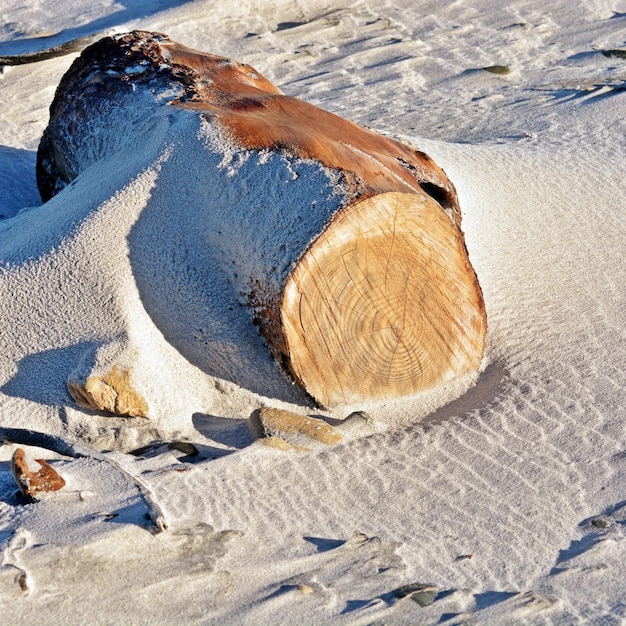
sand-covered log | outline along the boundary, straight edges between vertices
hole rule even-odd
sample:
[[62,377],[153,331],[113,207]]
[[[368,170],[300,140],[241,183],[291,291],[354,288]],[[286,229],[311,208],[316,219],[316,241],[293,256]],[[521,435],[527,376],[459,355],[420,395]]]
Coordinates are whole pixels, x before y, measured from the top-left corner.
[[[164,115],[170,121],[192,115],[201,120],[202,130],[187,151],[209,155],[198,159],[193,185],[218,197],[199,219],[207,233],[197,241],[220,261],[213,268],[243,301],[271,352],[286,374],[321,404],[332,405],[403,396],[449,381],[479,367],[485,343],[486,319],[481,291],[466,251],[456,190],[443,171],[424,153],[285,94],[249,66],[225,58],[194,51],[159,34],[138,31],[104,39],[87,48],[62,79],[52,105],[50,121],[39,147],[37,177],[42,199],[51,198],[96,162],[116,159],[148,141]],[[251,161],[274,164],[266,179],[245,169]],[[229,360],[209,339],[206,350],[215,350],[217,364]],[[192,192],[181,188],[181,198]],[[210,374],[220,375],[219,366]]]

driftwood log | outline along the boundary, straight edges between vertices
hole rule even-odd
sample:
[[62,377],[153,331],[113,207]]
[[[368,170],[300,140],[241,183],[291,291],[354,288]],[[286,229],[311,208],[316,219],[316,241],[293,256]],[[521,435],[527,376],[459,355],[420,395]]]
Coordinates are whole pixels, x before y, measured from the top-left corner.
[[[287,211],[277,217],[268,199],[268,221],[282,225],[274,237],[261,227],[258,236],[267,239],[252,250],[256,275],[229,274],[234,290],[241,295],[269,349],[286,374],[323,406],[405,396],[444,383],[478,368],[485,348],[486,318],[481,291],[465,247],[456,190],[443,171],[426,154],[283,93],[250,66],[188,48],[161,34],[138,31],[103,39],[87,48],[63,77],[51,107],[50,122],[40,144],[37,161],[37,181],[44,202],[59,192],[94,162],[110,158],[137,128],[138,108],[144,117],[159,110],[170,115],[195,115],[218,135],[231,154],[281,155],[286,168],[297,162],[315,163],[323,174],[317,188],[311,183],[292,193],[289,202],[306,208],[305,226]],[[237,215],[245,216],[249,199],[267,193],[267,188],[250,189],[234,172],[227,182],[235,187],[238,201],[229,208],[229,220],[219,227],[229,236],[236,237]],[[114,115],[119,131],[119,144],[103,131]],[[207,186],[217,185],[213,170],[201,173]],[[332,183],[332,211],[328,211],[328,184]],[[277,261],[279,247],[289,258]],[[138,134],[134,140],[139,144],[146,139]],[[283,192],[274,188],[267,198]]]

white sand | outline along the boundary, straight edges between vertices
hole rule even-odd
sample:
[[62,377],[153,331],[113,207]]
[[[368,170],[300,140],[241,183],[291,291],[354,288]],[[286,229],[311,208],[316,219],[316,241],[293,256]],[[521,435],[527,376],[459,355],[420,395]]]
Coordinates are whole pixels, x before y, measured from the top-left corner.
[[[164,127],[116,171],[90,170],[71,188],[40,208],[34,177],[35,153],[55,87],[76,54],[4,70],[0,77],[0,320],[0,428],[30,429],[108,453],[77,458],[41,451],[68,480],[66,488],[36,504],[25,505],[18,500],[8,464],[15,445],[0,446],[0,596],[3,624],[155,624],[159,623],[290,624],[624,623],[626,616],[626,261],[626,60],[599,51],[626,47],[626,4],[623,0],[545,3],[538,0],[441,2],[396,0],[329,5],[323,2],[181,2],[88,3],[81,0],[47,3],[32,1],[1,7],[0,55],[25,53],[103,30],[157,29],[188,45],[250,63],[288,93],[408,141],[427,151],[446,171],[459,192],[469,253],[484,292],[489,317],[489,347],[481,374],[421,396],[367,408],[379,423],[377,434],[351,429],[342,445],[309,453],[282,452],[253,443],[245,420],[254,408],[267,404],[340,419],[352,410],[314,411],[281,380],[253,330],[234,326],[222,310],[206,320],[216,286],[199,251],[186,265],[176,258],[177,241],[193,251],[195,230],[177,229],[156,253],[152,242],[169,234],[177,212],[170,174],[184,170],[185,153],[163,158]],[[115,361],[134,366],[138,387],[152,399],[150,420],[103,417],[78,409],[65,390],[69,376]],[[201,346],[223,325],[234,350],[220,367],[240,357],[242,367],[219,379]],[[201,453],[192,460],[162,445],[137,458],[124,452],[154,440],[191,440]],[[427,608],[391,592],[408,583],[429,583],[439,592]],[[162,512],[170,529],[155,535],[146,515]],[[163,220],[149,211],[154,190],[159,190]],[[496,64],[511,66],[511,74],[497,75],[479,69]],[[183,266],[198,274],[178,281]]]

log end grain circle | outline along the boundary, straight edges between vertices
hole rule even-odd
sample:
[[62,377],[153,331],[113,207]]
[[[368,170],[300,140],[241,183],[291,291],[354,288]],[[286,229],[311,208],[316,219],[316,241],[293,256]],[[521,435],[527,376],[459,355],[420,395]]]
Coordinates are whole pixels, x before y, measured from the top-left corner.
[[288,277],[281,306],[281,317],[292,375],[320,404],[328,406],[409,395],[448,381],[478,368],[483,354],[486,329],[486,316],[480,288],[468,259],[462,235],[445,215],[438,204],[427,195],[390,192],[361,200],[342,209],[306,251]]

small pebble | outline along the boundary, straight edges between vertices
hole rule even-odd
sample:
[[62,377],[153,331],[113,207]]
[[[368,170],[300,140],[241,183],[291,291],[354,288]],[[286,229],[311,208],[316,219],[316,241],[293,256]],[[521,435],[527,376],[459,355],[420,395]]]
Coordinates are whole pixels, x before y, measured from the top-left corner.
[[606,57],[611,58],[615,58],[626,59],[626,50],[616,49],[610,49],[608,50],[602,50],[601,53]]
[[369,536],[361,532],[355,532],[345,543],[344,545],[349,546],[357,546],[366,543],[371,540],[375,541],[380,542],[379,538],[377,537],[370,538]]
[[395,590],[393,594],[395,597],[400,599],[408,597],[422,607],[428,606],[434,602],[438,593],[438,589],[434,586],[420,583],[415,583],[411,584],[405,585]]
[[189,457],[195,457],[199,455],[198,449],[192,444],[188,442],[179,441],[169,442],[167,447],[171,450],[176,450],[184,454]]
[[357,411],[350,414],[341,422],[340,427],[345,430],[349,429],[361,432],[365,431],[370,432],[374,432],[378,429],[376,423],[373,417],[368,413],[364,411]]
[[609,525],[609,524],[606,520],[599,518],[597,518],[593,520],[592,519],[591,524],[595,527],[601,529],[606,529]]
[[359,420],[364,422],[364,423],[369,425],[374,426],[374,419],[370,414],[365,411],[355,411],[347,416],[344,421],[351,420],[355,420],[355,421]]
[[506,75],[510,74],[511,70],[510,66],[502,65],[493,65],[482,68],[486,71],[494,74],[501,75]]
[[13,476],[23,495],[29,498],[35,499],[45,493],[60,490],[66,485],[65,481],[51,465],[42,459],[35,459],[34,461],[39,467],[38,471],[32,471],[29,467],[29,463],[25,451],[21,448],[17,448],[13,454],[11,462],[11,468]]

